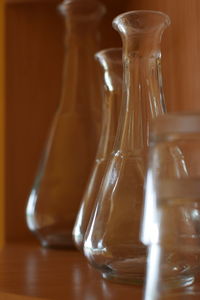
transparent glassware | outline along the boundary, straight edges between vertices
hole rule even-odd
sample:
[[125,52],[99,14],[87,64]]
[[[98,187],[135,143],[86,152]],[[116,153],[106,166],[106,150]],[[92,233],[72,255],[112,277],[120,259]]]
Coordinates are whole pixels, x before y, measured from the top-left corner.
[[61,100],[52,124],[46,146],[33,187],[30,194],[26,210],[26,216],[28,227],[37,237],[43,246],[56,247],[68,247],[73,245],[72,231],[78,210],[95,156],[99,137],[101,97],[100,86],[98,79],[98,75],[97,65],[94,59],[94,54],[99,50],[99,32],[98,27],[101,19],[105,12],[104,6],[96,0],[65,0],[61,7],[62,11],[65,15],[66,23],[66,52],[64,70],[63,86]]
[[93,216],[90,221],[85,237],[84,248],[84,253],[90,263],[102,273],[103,278],[123,283],[138,284],[142,284],[145,276],[146,258],[146,248],[140,241],[139,237],[141,216],[143,203],[143,187],[146,170],[146,157],[149,141],[150,122],[157,116],[165,113],[165,108],[162,84],[160,43],[163,31],[169,25],[170,21],[168,16],[160,12],[152,11],[132,11],[121,15],[114,19],[113,24],[114,28],[119,31],[123,42],[123,61],[124,71],[122,105],[119,123],[115,143],[97,199],[97,204]]
[[[197,299],[200,295],[200,288],[193,287],[187,287],[196,281],[199,285],[200,255],[200,146],[200,114],[165,114],[164,116],[160,116],[154,121],[152,126],[148,168],[145,192],[145,208],[141,239],[148,247],[148,253],[147,276],[145,294],[144,300],[189,299]],[[184,164],[177,163],[177,158],[174,154],[174,150],[178,149]],[[185,165],[185,171],[181,168]],[[180,168],[182,172],[176,172]]]
[[112,151],[116,134],[117,123],[118,123],[121,100],[122,88],[122,48],[112,48],[110,49],[102,50],[95,55],[101,66],[103,71],[104,98],[102,110],[102,126],[100,138],[94,166],[87,186],[82,201],[73,230],[73,237],[77,247],[82,250],[83,246],[84,237],[94,205],[96,199],[109,157]]

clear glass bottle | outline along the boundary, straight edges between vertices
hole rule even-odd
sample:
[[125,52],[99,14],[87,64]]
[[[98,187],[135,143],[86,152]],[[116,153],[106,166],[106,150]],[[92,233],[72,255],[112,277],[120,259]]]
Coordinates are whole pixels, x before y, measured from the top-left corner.
[[86,189],[83,198],[76,221],[73,232],[74,241],[77,247],[82,250],[84,237],[94,205],[100,186],[110,154],[113,148],[116,131],[119,115],[121,101],[122,83],[122,48],[112,48],[110,49],[102,50],[95,55],[103,70],[104,96],[102,111],[102,126],[99,144],[95,161],[91,175]]
[[141,217],[143,202],[143,187],[146,170],[146,157],[149,141],[150,121],[157,116],[164,113],[165,109],[162,85],[161,68],[161,59],[160,44],[163,31],[169,25],[170,21],[168,16],[160,12],[152,11],[133,11],[122,14],[113,20],[114,29],[118,30],[122,38],[123,44],[124,85],[123,90],[123,100],[120,119],[113,153],[110,158],[106,172],[98,195],[96,208],[87,230],[84,245],[84,252],[86,257],[93,266],[101,271],[103,278],[109,279],[117,282],[139,284],[143,283],[145,275],[146,259],[146,248],[140,241],[139,237]]
[[[148,257],[146,285],[144,299],[149,300],[193,299],[192,294],[199,293],[194,299],[199,299],[200,293],[199,281],[200,241],[200,156],[200,114],[195,113],[191,114],[175,113],[177,114],[166,114],[157,118],[152,125],[146,183],[145,196],[145,211],[142,225],[143,229],[141,237],[148,247]],[[196,284],[191,289],[187,287],[195,283],[196,280]],[[178,151],[182,155],[173,155]]]
[[63,90],[60,104],[54,118],[47,143],[33,187],[29,197],[26,212],[27,223],[29,228],[38,238],[43,246],[60,247],[67,247],[73,245],[72,232],[73,226],[95,156],[98,139],[99,116],[101,95],[100,91],[100,87],[97,76],[97,67],[94,56],[99,47],[99,35],[98,26],[101,19],[105,12],[104,6],[96,0],[66,0],[62,5],[62,9],[66,16],[66,27],[67,31],[66,40],[66,52],[64,72]]

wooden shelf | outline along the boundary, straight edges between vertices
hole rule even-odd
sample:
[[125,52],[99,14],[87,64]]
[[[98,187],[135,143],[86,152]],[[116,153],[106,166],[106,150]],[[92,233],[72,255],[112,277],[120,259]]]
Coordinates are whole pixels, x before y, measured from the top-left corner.
[[6,2],[5,0],[6,4],[25,4],[32,3],[30,4],[45,3],[59,3],[63,1],[59,0],[61,1],[57,0],[6,0]]
[[99,273],[92,269],[87,263],[86,259],[77,251],[70,251],[46,249],[36,246],[19,244],[17,245],[7,245],[0,252],[0,300],[68,300],[104,300],[102,299],[111,300],[131,299],[138,300],[142,299],[142,289],[136,287],[111,283],[102,279]]

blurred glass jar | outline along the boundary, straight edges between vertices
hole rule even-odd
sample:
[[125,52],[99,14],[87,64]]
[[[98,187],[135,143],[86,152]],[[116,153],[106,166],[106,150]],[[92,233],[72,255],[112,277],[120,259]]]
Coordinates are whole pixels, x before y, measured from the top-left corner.
[[147,275],[145,296],[145,300],[190,299],[195,299],[195,290],[186,288],[194,282],[196,277],[198,281],[200,260],[200,154],[200,114],[167,114],[157,118],[153,123],[151,135],[151,143],[145,193],[145,205],[143,225],[141,239],[149,248],[148,256]]
[[122,108],[113,152],[109,160],[107,168],[98,194],[97,203],[93,216],[90,221],[85,237],[84,248],[84,252],[91,265],[100,270],[104,278],[118,282],[137,284],[142,284],[145,278],[146,256],[146,248],[140,241],[139,237],[141,216],[143,203],[143,185],[146,172],[146,157],[149,140],[150,121],[157,116],[165,112],[164,98],[162,87],[160,42],[163,32],[170,22],[169,17],[161,12],[149,11],[133,11],[121,15],[116,18],[113,23],[115,29],[119,31],[123,42],[123,61],[124,71]]
[[119,117],[119,113],[121,101],[122,87],[122,48],[112,48],[110,49],[102,50],[95,55],[101,66],[103,71],[104,85],[104,98],[102,110],[102,126],[99,144],[95,161],[91,175],[86,189],[83,198],[76,221],[73,232],[74,241],[77,247],[82,250],[84,237],[97,196],[103,176],[105,173],[105,169],[110,155],[113,149],[114,141],[116,134],[116,130]]
[[27,223],[29,228],[38,238],[43,246],[60,247],[67,247],[73,245],[72,232],[73,226],[95,156],[99,136],[100,114],[100,101],[101,97],[100,88],[97,75],[97,67],[94,56],[99,47],[99,35],[98,26],[101,19],[105,12],[104,6],[96,0],[66,0],[60,8],[66,16],[66,44],[67,48],[65,61],[63,87],[61,101],[52,124],[45,151],[31,192],[28,201],[26,212]]

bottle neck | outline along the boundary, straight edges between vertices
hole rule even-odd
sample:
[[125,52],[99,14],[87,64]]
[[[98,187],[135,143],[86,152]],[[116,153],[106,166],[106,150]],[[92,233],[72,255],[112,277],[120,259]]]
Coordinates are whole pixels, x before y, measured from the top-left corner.
[[[67,27],[66,50],[63,79],[63,88],[59,110],[59,111],[63,113],[70,112],[79,112],[84,114],[84,111],[88,111],[88,103],[91,109],[91,110],[95,109],[95,99],[99,97],[99,86],[97,72],[98,74],[96,63],[94,59],[94,53],[98,50],[99,46],[99,40],[97,28],[97,23],[89,25],[84,23],[82,24],[78,24],[74,23]],[[96,80],[93,80],[95,76]],[[93,100],[93,103],[90,101]]]
[[148,54],[135,51],[131,52],[129,48],[124,56],[124,84],[125,88],[123,92],[123,103],[117,135],[117,138],[115,146],[115,150],[119,150],[122,152],[129,152],[135,155],[140,155],[148,147],[149,139],[150,121],[158,115],[165,112],[164,96],[162,86],[162,80],[160,62],[161,56],[158,50],[154,52],[152,51]]

